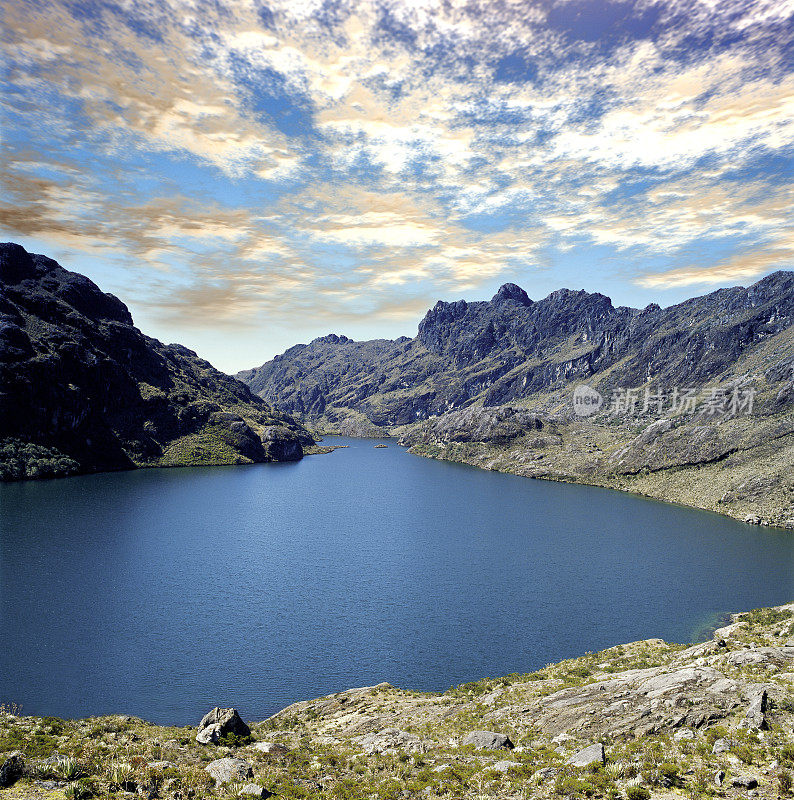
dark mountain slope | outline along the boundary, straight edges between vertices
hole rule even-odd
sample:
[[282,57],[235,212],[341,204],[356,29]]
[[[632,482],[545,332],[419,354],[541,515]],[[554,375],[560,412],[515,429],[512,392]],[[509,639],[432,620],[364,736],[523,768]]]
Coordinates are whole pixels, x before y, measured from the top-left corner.
[[19,244],[0,244],[0,477],[4,480],[163,465],[242,463],[301,458],[303,444],[313,442],[305,430],[286,415],[277,412],[238,381],[222,373],[182,345],[164,345],[138,331],[125,305],[112,295],[104,293],[86,277],[68,271],[49,258],[28,253]]

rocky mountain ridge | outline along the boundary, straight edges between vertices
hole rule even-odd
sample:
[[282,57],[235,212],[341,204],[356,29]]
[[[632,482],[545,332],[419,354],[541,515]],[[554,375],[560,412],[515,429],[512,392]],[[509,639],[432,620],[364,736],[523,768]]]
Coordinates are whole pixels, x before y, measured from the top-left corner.
[[150,466],[248,463],[301,458],[304,445],[314,444],[308,432],[288,415],[277,412],[242,383],[222,373],[181,344],[166,345],[138,331],[126,306],[82,275],[67,271],[49,257],[29,253],[17,243],[0,244],[0,479],[11,480]]
[[[237,374],[253,391],[287,412],[317,424],[339,425],[348,417],[363,416],[371,425],[386,427],[410,423],[472,404],[492,406],[523,401],[578,383],[594,381],[603,394],[617,387],[640,387],[652,381],[666,386],[700,384],[737,374],[738,360],[790,328],[794,320],[794,273],[780,271],[746,288],[722,289],[665,309],[653,304],[641,310],[614,306],[605,295],[562,289],[535,303],[515,284],[505,284],[489,302],[439,302],[422,318],[415,339],[357,341],[331,334],[294,347],[260,367]],[[763,373],[778,382],[794,380],[794,356],[788,343],[777,354],[771,350]]]

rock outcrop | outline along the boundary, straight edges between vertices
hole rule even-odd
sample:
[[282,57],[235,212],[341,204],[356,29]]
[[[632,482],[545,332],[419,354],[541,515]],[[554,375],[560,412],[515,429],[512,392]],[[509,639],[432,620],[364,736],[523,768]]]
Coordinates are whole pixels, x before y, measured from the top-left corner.
[[139,332],[126,306],[82,275],[70,272],[46,256],[31,254],[17,244],[0,244],[0,479],[9,480],[151,466],[248,463],[301,458],[303,446],[314,443],[307,431],[284,413],[276,412],[242,383],[222,373],[182,345],[166,345]]
[[567,759],[566,763],[576,767],[588,767],[593,764],[604,764],[606,760],[604,747],[602,743],[597,743],[579,750]]
[[438,302],[420,322],[417,337],[357,342],[334,334],[292,348],[259,367],[238,374],[261,398],[315,426],[332,428],[358,414],[373,426],[400,426],[470,405],[499,406],[537,397],[550,400],[549,394],[583,382],[596,386],[603,396],[620,387],[642,387],[650,381],[665,387],[704,386],[722,382],[730,374],[740,377],[744,365],[775,388],[775,403],[790,408],[794,395],[787,387],[794,385],[793,356],[786,334],[794,320],[794,272],[777,272],[750,286],[719,290],[665,309],[652,305],[642,310],[615,306],[605,295],[562,289],[534,303],[518,285],[505,284],[489,302]]
[[6,787],[11,785],[19,778],[23,775],[25,766],[24,755],[21,751],[14,751],[0,755],[0,787]]
[[213,761],[206,766],[205,770],[215,781],[217,786],[232,782],[239,782],[253,777],[253,772],[250,763],[242,759],[238,758],[227,757]]
[[217,744],[222,737],[227,737],[231,734],[238,737],[245,737],[250,736],[250,728],[242,719],[235,708],[223,708],[215,707],[203,717],[198,726],[196,741],[203,744]]

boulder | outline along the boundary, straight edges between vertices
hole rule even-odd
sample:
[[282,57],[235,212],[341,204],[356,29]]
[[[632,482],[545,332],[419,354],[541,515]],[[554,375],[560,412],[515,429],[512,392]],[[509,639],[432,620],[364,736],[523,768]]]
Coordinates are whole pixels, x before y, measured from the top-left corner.
[[374,733],[366,734],[358,739],[365,753],[369,755],[386,753],[404,749],[409,752],[423,752],[427,751],[427,745],[416,735],[394,728],[390,728]]
[[199,731],[196,736],[196,741],[202,744],[216,744],[219,742],[221,734],[221,725],[217,723],[207,726]]
[[198,725],[197,741],[202,744],[217,743],[220,737],[224,737],[233,734],[241,737],[250,736],[250,728],[241,718],[235,708],[224,709],[217,707],[206,714]]
[[720,738],[715,741],[712,750],[712,754],[718,755],[729,751],[731,747],[731,743],[729,739],[725,738]]
[[507,735],[495,732],[479,730],[470,732],[463,738],[462,745],[471,745],[478,749],[487,749],[491,750],[506,749],[513,749],[514,745]]
[[578,767],[585,767],[597,762],[603,764],[605,763],[605,753],[603,743],[596,743],[578,751],[567,760],[567,764]]
[[249,763],[242,759],[237,758],[227,757],[210,762],[205,769],[215,780],[217,786],[232,782],[238,782],[253,778],[253,772]]
[[24,757],[22,751],[13,751],[2,756],[3,760],[0,766],[0,787],[7,787],[14,783],[22,774],[24,770]]
[[735,788],[748,790],[755,789],[758,785],[758,781],[755,777],[749,776],[737,776],[731,780],[731,785]]
[[768,705],[768,698],[767,691],[764,690],[754,698],[749,707],[743,724],[750,730],[763,730],[767,728],[766,713]]
[[283,744],[264,741],[262,742],[258,742],[253,745],[253,749],[266,754],[279,756],[288,754],[291,750]]
[[248,783],[241,788],[237,794],[238,797],[269,798],[273,794],[266,789],[256,784]]

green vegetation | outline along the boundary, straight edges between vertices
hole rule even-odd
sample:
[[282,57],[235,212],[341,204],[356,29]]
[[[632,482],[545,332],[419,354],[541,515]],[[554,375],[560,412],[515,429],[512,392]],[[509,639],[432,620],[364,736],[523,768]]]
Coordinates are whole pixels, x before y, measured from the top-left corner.
[[794,612],[786,609],[765,608],[761,608],[739,615],[740,620],[752,626],[757,626],[761,627],[773,625],[790,620],[794,621]]
[[163,452],[162,457],[158,460],[158,465],[167,467],[236,464],[251,463],[250,459],[245,458],[226,441],[225,431],[221,426],[213,425],[207,425],[197,433],[187,435],[173,441]]
[[68,476],[79,472],[79,462],[52,447],[47,447],[13,438],[0,440],[0,481],[15,480],[30,478],[44,478]]
[[[746,624],[722,645],[715,641],[689,647],[652,640],[626,644],[548,665],[539,671],[465,683],[438,694],[397,689],[386,684],[347,691],[292,706],[268,720],[251,724],[251,737],[225,736],[217,747],[197,744],[193,728],[156,726],[135,718],[117,716],[77,720],[23,717],[19,708],[0,708],[0,754],[20,749],[26,758],[27,773],[1,800],[33,799],[41,781],[57,786],[45,800],[119,798],[136,794],[164,800],[232,800],[242,788],[240,781],[217,787],[205,768],[210,761],[227,756],[244,759],[253,768],[253,783],[289,800],[387,800],[580,799],[623,800],[719,797],[744,798],[747,794],[731,782],[749,774],[758,782],[757,797],[768,800],[791,795],[794,763],[794,712],[792,671],[763,671],[764,682],[773,697],[762,733],[745,725],[746,701],[758,688],[758,666],[733,659],[752,647],[758,652],[781,649],[780,626],[788,624],[791,609],[760,609],[734,618]],[[717,671],[712,679],[735,684],[722,701],[707,687],[685,682],[653,707],[639,689],[648,678],[665,678],[663,686],[674,685],[673,677],[692,668]],[[462,744],[472,730],[494,730],[508,735],[516,749],[489,751]],[[569,759],[582,747],[601,741],[607,761],[574,768]],[[265,741],[281,744],[287,751],[267,753],[251,745]]]

